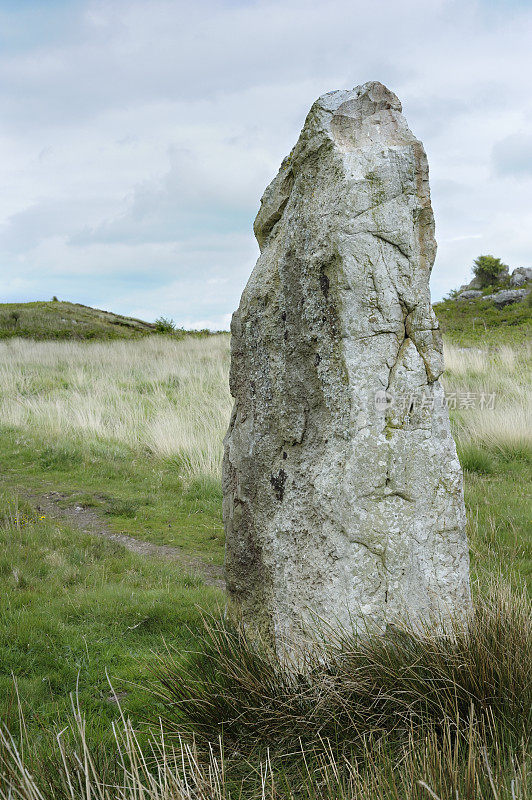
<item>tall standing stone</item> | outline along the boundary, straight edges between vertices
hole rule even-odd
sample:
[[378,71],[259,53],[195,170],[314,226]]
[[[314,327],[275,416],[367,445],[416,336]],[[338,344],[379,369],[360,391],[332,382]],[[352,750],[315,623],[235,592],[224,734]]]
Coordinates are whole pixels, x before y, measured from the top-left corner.
[[225,444],[223,475],[227,587],[231,605],[245,621],[282,648],[316,615],[329,624],[379,625],[398,619],[416,622],[440,619],[470,608],[469,570],[461,471],[438,378],[443,369],[441,336],[430,303],[429,278],[436,251],[426,156],[422,145],[409,130],[397,97],[380,83],[371,82],[350,91],[334,91],[319,98],[311,108],[298,141],[262,197],[254,228],[261,252],[232,321],[231,392],[236,402]]

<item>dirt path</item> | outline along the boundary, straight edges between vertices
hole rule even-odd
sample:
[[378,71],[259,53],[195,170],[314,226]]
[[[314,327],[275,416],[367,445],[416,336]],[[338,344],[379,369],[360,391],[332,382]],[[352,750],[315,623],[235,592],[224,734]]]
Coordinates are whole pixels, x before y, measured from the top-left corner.
[[106,524],[94,511],[78,505],[64,508],[58,505],[59,501],[63,501],[67,498],[59,492],[50,492],[43,495],[27,494],[28,498],[36,505],[37,509],[51,518],[64,521],[81,531],[88,534],[102,536],[123,546],[128,550],[142,556],[149,556],[175,562],[181,565],[188,572],[201,578],[206,584],[220,588],[225,588],[223,567],[205,562],[199,558],[188,555],[179,548],[165,545],[158,545],[123,534],[112,531]]

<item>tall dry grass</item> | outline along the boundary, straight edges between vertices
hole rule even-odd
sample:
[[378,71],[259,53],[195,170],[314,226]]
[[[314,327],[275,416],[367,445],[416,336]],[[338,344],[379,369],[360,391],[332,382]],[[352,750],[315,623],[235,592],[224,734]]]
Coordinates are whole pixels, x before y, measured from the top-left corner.
[[181,741],[171,749],[162,737],[152,743],[151,752],[144,751],[129,720],[122,719],[114,727],[116,745],[119,754],[116,764],[102,769],[86,741],[83,718],[78,713],[73,726],[79,747],[66,749],[59,738],[57,758],[44,771],[34,772],[12,738],[0,730],[0,749],[4,752],[0,767],[0,800],[527,800],[530,780],[529,756],[523,746],[510,759],[506,759],[499,742],[480,726],[470,726],[464,742],[459,743],[447,725],[442,732],[429,731],[422,737],[410,736],[401,750],[392,753],[384,741],[367,740],[364,753],[359,759],[337,758],[326,743],[319,753],[300,751],[299,766],[290,769],[267,754],[253,764],[241,762],[235,765],[235,757],[225,753],[219,741],[206,755],[198,753],[195,745]]
[[103,760],[87,741],[83,716],[74,701],[71,728],[58,733],[55,755],[48,752],[46,760],[35,758],[24,733],[23,718],[17,743],[6,731],[0,733],[0,800],[238,800],[476,800],[526,800],[530,786],[530,725],[532,652],[530,601],[500,590],[478,604],[466,627],[461,619],[445,636],[394,629],[384,636],[359,639],[349,632],[321,644],[303,671],[265,649],[226,621],[210,622],[192,654],[170,653],[161,659],[159,679],[166,712],[149,734],[140,736],[119,710],[113,728],[116,749]]
[[[183,477],[206,475],[219,478],[223,437],[227,428],[232,403],[228,388],[229,336],[220,335],[201,339],[174,340],[164,337],[151,337],[136,341],[92,342],[37,342],[19,339],[0,342],[0,419],[2,425],[16,427],[53,440],[75,439],[83,444],[97,439],[119,443],[163,457],[178,458]],[[453,430],[460,447],[472,443],[494,449],[530,452],[532,448],[532,347],[517,349],[504,347],[496,351],[462,349],[447,345],[445,349],[446,371],[443,380],[446,391],[456,393],[458,407],[452,413]],[[480,395],[495,395],[494,408],[481,408]],[[476,398],[472,407],[461,407],[467,394]]]
[[0,343],[0,418],[3,426],[13,426],[54,440],[72,438],[81,442],[99,439],[122,443],[138,450],[146,450],[160,457],[178,457],[184,476],[204,475],[219,476],[223,437],[227,428],[232,403],[228,388],[229,336],[221,335],[200,339],[173,340],[165,337],[149,337],[139,341],[99,342],[36,342],[19,339]]
[[506,455],[524,454],[529,457],[532,452],[532,345],[513,348],[506,346],[492,350],[458,348],[446,343],[445,348],[445,371],[442,381],[449,399],[453,394],[452,403],[456,402],[456,409],[450,409],[454,435],[460,448],[473,444]]

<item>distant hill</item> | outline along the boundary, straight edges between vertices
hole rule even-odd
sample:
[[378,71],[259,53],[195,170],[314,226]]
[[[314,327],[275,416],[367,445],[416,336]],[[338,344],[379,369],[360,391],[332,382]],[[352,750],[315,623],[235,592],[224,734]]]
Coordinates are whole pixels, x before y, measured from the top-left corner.
[[[39,340],[54,339],[100,340],[115,339],[134,339],[158,332],[160,328],[155,324],[75,303],[56,301],[47,302],[7,303],[0,304],[0,339],[23,337]],[[185,335],[185,331],[177,330],[174,335]]]
[[517,302],[499,309],[491,302],[481,297],[469,300],[446,299],[439,303],[435,303],[433,307],[443,333],[452,343],[462,347],[475,346],[483,346],[518,345],[532,341],[532,315],[531,294],[525,301]]
[[[147,335],[163,332],[179,337],[187,335],[198,336],[208,335],[209,331],[189,332],[179,329],[173,331],[156,324],[75,303],[58,301],[0,304],[0,340],[15,337],[31,338],[36,340],[59,339],[94,340],[129,339],[141,338]],[[450,341],[459,346],[495,346],[505,344],[517,345],[532,340],[532,307],[529,296],[528,301],[516,303],[499,309],[482,297],[462,302],[450,298],[433,305],[442,331]]]

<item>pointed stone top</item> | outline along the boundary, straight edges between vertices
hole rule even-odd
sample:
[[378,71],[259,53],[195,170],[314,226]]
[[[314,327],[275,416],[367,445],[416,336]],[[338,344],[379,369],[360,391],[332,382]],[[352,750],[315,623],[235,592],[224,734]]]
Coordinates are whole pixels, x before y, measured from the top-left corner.
[[355,105],[369,115],[381,110],[392,110],[402,113],[402,106],[396,95],[383,84],[377,81],[371,81],[350,90],[337,90],[326,93],[316,100],[316,104],[329,111],[344,113],[343,105],[347,104]]
[[339,157],[361,151],[375,150],[379,152],[390,147],[401,147],[420,144],[409,128],[402,111],[401,103],[395,94],[380,82],[371,81],[349,90],[337,90],[324,94],[315,101],[308,114],[298,140],[291,152],[283,161],[278,173],[266,189],[261,199],[261,206],[254,224],[255,234],[261,250],[279,218],[293,186],[294,176],[303,169],[307,159],[314,159],[324,145],[332,147]]

